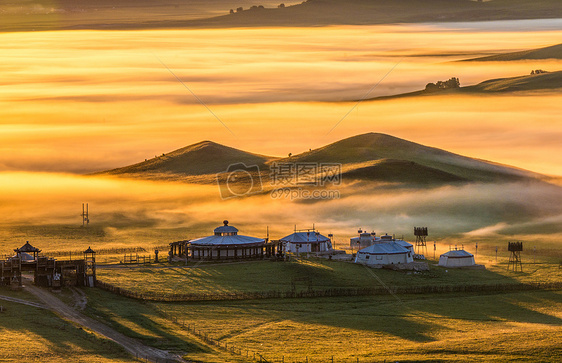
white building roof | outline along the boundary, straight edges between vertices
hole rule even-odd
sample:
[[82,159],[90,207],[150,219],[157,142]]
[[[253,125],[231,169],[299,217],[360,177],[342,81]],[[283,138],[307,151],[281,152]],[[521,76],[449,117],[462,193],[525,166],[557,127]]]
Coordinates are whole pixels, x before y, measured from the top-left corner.
[[330,241],[330,239],[324,236],[317,232],[313,231],[307,232],[296,232],[280,239],[280,241],[294,243],[310,243]]
[[395,242],[406,248],[410,248],[414,246],[410,243],[400,239],[396,239],[398,240],[395,240]]
[[464,250],[451,250],[441,255],[441,256],[445,256],[449,258],[470,258],[474,256],[470,253]]
[[368,247],[362,249],[357,253],[366,254],[376,255],[391,254],[401,254],[410,252],[409,250],[398,243],[393,241],[393,242],[384,243],[380,243],[374,244]]
[[214,229],[214,235],[195,239],[189,241],[192,245],[201,246],[238,246],[242,245],[244,246],[257,245],[265,243],[265,239],[247,236],[238,235],[238,229],[232,226],[228,226],[228,221],[224,220],[224,225]]

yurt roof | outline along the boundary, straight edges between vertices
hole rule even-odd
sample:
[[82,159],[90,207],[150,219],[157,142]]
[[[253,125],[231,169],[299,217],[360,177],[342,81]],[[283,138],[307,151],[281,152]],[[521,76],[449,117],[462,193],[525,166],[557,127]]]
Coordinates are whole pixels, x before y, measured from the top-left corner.
[[394,242],[389,242],[387,243],[382,243],[374,244],[365,248],[361,249],[358,253],[371,254],[377,255],[378,254],[400,254],[407,253],[410,251],[398,243]]
[[239,230],[236,228],[232,226],[228,226],[228,220],[224,220],[223,223],[225,225],[216,228],[214,231],[214,233],[237,233]]
[[408,242],[403,240],[398,239],[396,240],[395,241],[395,242],[406,248],[413,247],[413,245],[412,244]]
[[[254,244],[260,244],[265,242],[264,238],[259,238],[247,236],[239,235],[237,234],[238,230],[237,228],[228,225],[228,221],[224,220],[224,225],[219,227],[214,230],[215,235],[194,239],[189,242],[193,245],[214,246],[229,246],[244,245],[246,246]],[[234,234],[230,235],[223,235],[223,233],[230,233],[235,232]]]
[[317,232],[313,231],[307,232],[295,232],[291,234],[280,239],[282,242],[299,243],[322,242],[331,240],[329,238]]
[[195,239],[189,242],[193,245],[221,246],[247,245],[264,243],[265,239],[240,235],[230,235],[226,236],[214,235]]
[[469,258],[474,256],[470,253],[464,250],[451,250],[441,255],[441,256],[445,256],[449,258]]

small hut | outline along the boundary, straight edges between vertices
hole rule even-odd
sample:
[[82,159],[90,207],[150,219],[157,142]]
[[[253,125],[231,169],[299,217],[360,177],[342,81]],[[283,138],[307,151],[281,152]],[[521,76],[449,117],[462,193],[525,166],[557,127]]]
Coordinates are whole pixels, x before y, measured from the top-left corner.
[[475,266],[474,255],[462,249],[458,250],[454,249],[456,250],[451,250],[445,253],[440,256],[438,265],[444,267],[452,268],[465,267]]
[[225,220],[222,226],[216,228],[213,235],[191,240],[185,245],[190,258],[195,259],[235,259],[264,258],[264,246],[266,243],[265,239],[261,238],[239,235],[237,228],[228,225],[229,221]]
[[413,262],[413,252],[396,241],[389,241],[391,242],[376,243],[357,252],[355,263],[358,263],[368,265],[377,265],[384,266],[382,265],[403,264]]
[[324,253],[333,251],[331,239],[322,235],[314,229],[311,230],[301,231],[296,231],[293,233],[280,239],[280,242],[285,245],[285,252],[292,253]]

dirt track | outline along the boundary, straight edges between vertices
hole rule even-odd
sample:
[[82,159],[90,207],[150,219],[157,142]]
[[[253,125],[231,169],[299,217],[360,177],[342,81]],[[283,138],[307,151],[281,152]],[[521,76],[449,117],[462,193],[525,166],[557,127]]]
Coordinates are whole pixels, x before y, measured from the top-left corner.
[[134,356],[144,361],[157,362],[161,363],[166,362],[186,362],[181,357],[169,353],[165,351],[147,346],[114,330],[106,325],[88,317],[68,306],[55,296],[45,289],[34,286],[30,283],[25,285],[25,289],[40,299],[48,308],[64,318],[106,337],[111,340],[124,347],[130,353]]

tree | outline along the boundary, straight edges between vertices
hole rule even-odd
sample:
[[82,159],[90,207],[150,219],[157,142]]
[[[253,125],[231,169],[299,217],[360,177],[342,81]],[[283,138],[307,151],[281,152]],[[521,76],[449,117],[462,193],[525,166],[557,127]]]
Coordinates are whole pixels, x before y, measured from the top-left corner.
[[282,3],[278,5],[278,8],[285,8],[285,4],[283,3]]
[[234,14],[234,10],[232,9],[230,9],[230,14]]
[[428,83],[426,86],[425,90],[429,92],[445,89],[449,89],[458,88],[460,87],[460,82],[458,78],[454,77],[453,77],[446,81],[439,81],[435,83]]

